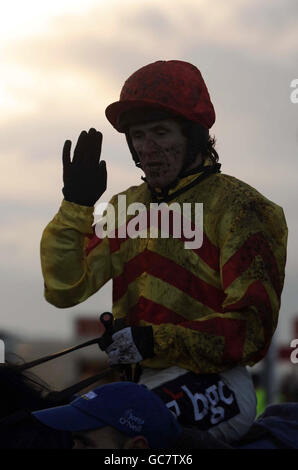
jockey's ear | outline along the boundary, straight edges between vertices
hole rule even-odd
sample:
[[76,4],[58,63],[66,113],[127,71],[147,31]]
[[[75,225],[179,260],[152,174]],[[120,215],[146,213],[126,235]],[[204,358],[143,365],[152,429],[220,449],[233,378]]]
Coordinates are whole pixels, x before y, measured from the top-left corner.
[[140,435],[141,436],[136,436],[128,439],[124,445],[123,448],[126,449],[148,449],[150,448],[147,440],[144,436]]

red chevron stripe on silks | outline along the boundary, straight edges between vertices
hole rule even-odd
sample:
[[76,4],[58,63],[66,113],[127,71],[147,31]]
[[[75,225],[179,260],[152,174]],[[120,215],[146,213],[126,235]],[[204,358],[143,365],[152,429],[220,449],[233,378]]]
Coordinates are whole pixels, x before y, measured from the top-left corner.
[[134,326],[138,326],[141,319],[157,325],[166,323],[177,324],[186,321],[185,318],[164,306],[148,299],[142,296],[140,296],[137,303],[129,310],[128,315],[128,324]]
[[238,251],[233,254],[223,267],[222,271],[223,287],[225,289],[247,269],[257,255],[261,256],[264,262],[266,268],[278,297],[280,297],[282,289],[280,282],[279,272],[276,260],[267,242],[260,231],[250,237],[241,247]]
[[[89,236],[90,240],[85,250],[85,253],[87,257],[90,253],[92,251],[102,242],[103,238],[99,238],[95,233],[93,235]],[[118,230],[114,233],[116,233],[115,238],[109,238],[110,252],[111,254],[119,250],[121,245],[127,238],[117,238],[117,236]]]
[[230,362],[239,362],[242,357],[243,347],[245,339],[245,320],[217,318],[203,321],[190,321],[163,306],[140,296],[138,303],[129,310],[128,317],[129,325],[138,326],[141,320],[157,325],[169,323],[193,330],[196,330],[214,336],[220,336],[226,338],[223,354],[223,361]]
[[[205,232],[203,232],[203,240],[201,248],[192,249],[192,251],[198,255],[207,265],[217,272],[219,272],[219,249],[211,243],[207,236]],[[174,226],[173,228],[174,220],[173,214],[171,211],[169,214],[169,234],[173,236],[174,230]],[[185,237],[182,230],[181,236],[179,239],[184,242],[194,240]],[[191,222],[191,231],[195,231],[195,224]],[[183,226],[183,217],[181,214],[181,226]],[[161,221],[159,216],[159,229],[161,226]]]
[[[140,296],[138,303],[130,309],[128,314],[129,324],[137,326],[141,319],[156,325],[167,323],[171,323],[195,330],[215,336],[220,336],[225,338],[225,343],[222,360],[224,362],[239,362],[242,358],[246,332],[246,319],[243,313],[243,319],[218,318],[202,321],[188,321],[182,316],[163,306]],[[244,295],[238,302],[226,306],[223,313],[236,312],[253,307],[257,307],[260,318],[262,322],[264,337],[264,347],[249,357],[249,361],[256,362],[264,358],[268,350],[273,333],[272,316],[272,309],[269,297],[266,290],[260,281],[255,281],[247,290]]]
[[220,269],[219,266],[220,253],[218,248],[212,244],[205,233],[204,231],[203,233],[203,243],[201,248],[195,249],[193,251],[210,267],[214,270],[214,271],[219,272]]
[[[198,255],[209,267],[219,273],[219,249],[213,245],[205,233],[203,233],[203,242],[201,248],[192,249],[192,251]],[[126,236],[123,238],[118,237],[119,230],[123,230],[123,227],[115,230],[114,238],[109,238],[110,248],[111,254],[118,251],[123,243],[128,239],[127,230],[127,226],[131,219],[126,222],[125,231]],[[88,245],[87,250],[88,254],[100,243],[100,239],[94,234],[94,241],[93,238]],[[170,210],[169,215],[169,236],[173,235],[174,231],[173,225],[174,221],[173,214]],[[146,218],[144,216],[144,222],[146,221],[147,226],[149,232],[150,228],[150,211],[147,209]],[[186,238],[182,230],[182,234],[179,240],[183,242],[191,241],[191,239]],[[161,229],[161,214],[159,210],[158,219],[158,228]],[[195,226],[192,222],[191,226],[191,230],[194,230]],[[144,227],[140,227],[140,231]],[[181,215],[181,221],[183,219]]]
[[123,296],[127,289],[129,284],[139,277],[143,273],[147,273],[179,289],[188,295],[212,309],[213,311],[222,312],[222,304],[225,298],[225,294],[220,290],[214,287],[195,276],[189,271],[185,269],[171,260],[158,254],[145,249],[144,251],[125,264],[123,273],[113,280],[113,301],[116,301]]
[[[126,221],[125,227],[125,231],[123,227],[123,226],[116,229],[115,232],[115,237],[109,239],[110,245],[110,250],[111,254],[112,254],[116,252],[120,249],[122,243],[123,243],[128,240],[129,237],[127,231],[127,227],[130,221],[134,219],[134,217],[131,217],[130,219]],[[150,213],[147,209],[145,217],[143,217],[142,222],[143,222],[139,227],[139,232],[147,228],[145,227],[150,227]],[[125,232],[125,237],[118,237],[119,232],[121,232],[121,231]]]
[[249,287],[242,298],[236,303],[225,306],[224,312],[228,312],[238,311],[253,306],[257,308],[262,324],[263,328],[264,338],[265,345],[263,349],[257,352],[253,358],[253,360],[259,360],[263,358],[268,350],[273,333],[273,313],[270,298],[264,286],[261,281],[256,281],[249,286]]

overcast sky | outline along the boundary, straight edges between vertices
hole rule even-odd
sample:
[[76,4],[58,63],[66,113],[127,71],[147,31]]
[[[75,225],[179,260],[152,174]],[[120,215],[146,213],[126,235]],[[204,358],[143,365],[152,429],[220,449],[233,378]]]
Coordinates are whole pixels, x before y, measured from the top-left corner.
[[62,176],[61,153],[64,140],[71,139],[74,145],[81,130],[95,127],[104,134],[102,158],[106,160],[108,171],[108,189],[101,200],[108,201],[113,194],[140,182],[141,172],[135,168],[123,137],[110,126],[104,115],[105,107],[118,99],[122,85],[128,76],[143,65],[159,60],[179,59],[191,62],[200,69],[206,82],[216,111],[217,119],[211,131],[216,137],[223,172],[243,180],[284,208],[289,228],[288,261],[277,337],[279,342],[289,343],[292,338],[291,322],[298,309],[298,223],[297,219],[298,173],[297,151],[298,141],[298,105],[291,102],[291,81],[298,78],[297,46],[298,14],[298,0],[212,0],[136,0],[67,0],[46,2],[11,0],[1,7],[0,26],[0,137],[1,174],[0,194],[2,223],[0,235],[1,329],[28,336],[64,338],[72,335],[74,318],[78,315],[93,315],[111,308],[111,283],[82,305],[69,309],[59,310],[44,301],[39,255],[39,243],[44,228],[57,211],[62,199]]

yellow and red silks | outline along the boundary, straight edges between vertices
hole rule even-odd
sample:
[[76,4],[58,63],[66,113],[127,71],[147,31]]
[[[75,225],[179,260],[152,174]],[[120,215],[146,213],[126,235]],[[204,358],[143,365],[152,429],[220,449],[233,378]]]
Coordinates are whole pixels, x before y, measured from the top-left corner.
[[[277,324],[286,260],[287,226],[282,208],[267,199],[253,188],[233,177],[218,173],[210,176],[193,187],[180,194],[172,202],[203,203],[203,242],[200,248],[185,249],[185,238],[149,238],[122,238],[114,237],[99,238],[94,234],[93,219],[93,209],[63,201],[59,211],[44,231],[41,243],[41,260],[45,286],[45,298],[52,304],[61,308],[71,307],[83,301],[96,292],[109,280],[113,279],[113,313],[116,318],[122,318],[126,325],[153,325],[155,358],[144,360],[143,367],[162,368],[174,365],[199,373],[213,373],[220,372],[238,365],[253,365],[265,356]],[[145,182],[120,193],[126,195],[128,205],[134,202],[141,202],[149,209],[151,194]],[[198,177],[197,173],[183,178],[170,192],[175,192]],[[111,199],[117,217],[117,195]],[[128,221],[134,216],[126,216]]]

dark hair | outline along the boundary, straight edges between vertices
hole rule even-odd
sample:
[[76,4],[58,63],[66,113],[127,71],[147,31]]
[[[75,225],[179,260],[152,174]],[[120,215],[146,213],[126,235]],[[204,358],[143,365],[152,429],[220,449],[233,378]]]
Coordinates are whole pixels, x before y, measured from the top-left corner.
[[200,124],[196,122],[178,118],[177,117],[176,121],[180,124],[183,135],[187,138],[188,142],[188,155],[191,161],[193,160],[199,152],[203,157],[210,157],[214,164],[218,162],[219,158],[217,151],[215,149],[216,140],[214,136],[212,137],[210,136],[209,131]]

